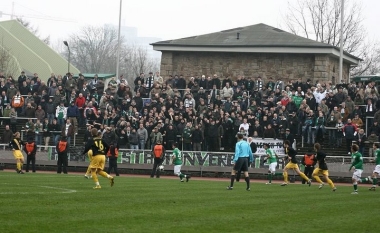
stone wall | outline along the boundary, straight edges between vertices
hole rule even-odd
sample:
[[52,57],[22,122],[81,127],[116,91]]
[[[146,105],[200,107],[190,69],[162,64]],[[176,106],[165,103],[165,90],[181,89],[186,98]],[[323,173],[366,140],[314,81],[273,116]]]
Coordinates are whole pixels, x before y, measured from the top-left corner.
[[[199,77],[202,75],[211,76],[216,73],[219,77],[231,76],[233,79],[238,75],[250,76],[255,78],[259,76],[265,79],[272,77],[276,79],[281,77],[284,81],[301,78],[305,81],[310,78],[314,81],[331,81],[331,77],[334,76],[337,78],[339,66],[335,66],[335,73],[333,69],[336,59],[328,57],[328,55],[316,56],[312,54],[261,54],[239,53],[188,52],[170,52],[162,51],[161,68],[160,70],[163,77],[167,77],[170,75],[183,75],[186,77]],[[348,71],[346,75],[348,78]]]
[[[321,83],[326,82],[328,81],[334,83],[332,84],[337,84],[339,81],[339,58],[335,58],[328,55],[316,55],[315,57],[314,72],[314,81],[318,81],[317,80]],[[349,69],[350,67],[348,63],[344,63],[343,66],[343,71],[342,82],[348,83],[349,73]]]

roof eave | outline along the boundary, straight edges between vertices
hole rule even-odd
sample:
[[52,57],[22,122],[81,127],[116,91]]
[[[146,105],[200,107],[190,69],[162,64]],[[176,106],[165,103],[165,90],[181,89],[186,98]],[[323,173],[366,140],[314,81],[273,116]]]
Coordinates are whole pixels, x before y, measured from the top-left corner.
[[[215,46],[217,45],[209,46],[203,45],[199,46],[195,46],[169,45],[159,45],[155,44],[157,45],[153,45],[153,49],[157,51],[167,51],[200,52],[226,52],[249,53],[278,53],[301,54],[330,54],[336,57],[339,57],[339,51],[333,46],[284,46],[277,45],[273,46]],[[362,60],[350,54],[345,52],[344,54],[344,60],[352,65],[356,65]]]

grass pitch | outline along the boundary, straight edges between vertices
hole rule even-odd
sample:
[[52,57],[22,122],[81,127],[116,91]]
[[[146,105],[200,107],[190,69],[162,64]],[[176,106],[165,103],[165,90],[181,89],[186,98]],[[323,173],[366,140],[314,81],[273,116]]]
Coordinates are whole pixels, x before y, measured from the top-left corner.
[[359,195],[351,195],[352,186],[338,186],[337,192],[333,193],[327,185],[319,191],[316,182],[311,186],[292,184],[286,187],[280,187],[279,184],[266,185],[253,179],[250,192],[245,190],[245,182],[236,183],[233,191],[226,190],[228,182],[201,180],[193,177],[189,183],[180,183],[178,179],[156,179],[129,177],[115,177],[115,187],[110,187],[108,180],[100,177],[101,190],[93,190],[93,181],[85,179],[81,175],[33,174],[21,175],[9,172],[0,172],[0,228],[3,233],[20,232],[68,232],[72,233],[83,232],[181,232],[309,232],[377,232],[376,219],[379,213],[379,191],[373,192],[368,191],[368,185],[359,185]]

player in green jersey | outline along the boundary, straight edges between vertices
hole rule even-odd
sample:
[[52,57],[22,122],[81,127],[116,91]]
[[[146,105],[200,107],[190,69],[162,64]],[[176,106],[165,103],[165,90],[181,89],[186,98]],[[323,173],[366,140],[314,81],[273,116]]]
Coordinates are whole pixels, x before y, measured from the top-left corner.
[[355,191],[350,194],[358,194],[358,192],[357,183],[361,181],[361,175],[363,171],[363,158],[361,153],[359,151],[358,153],[359,147],[359,146],[355,144],[351,146],[352,158],[352,163],[349,170],[350,172],[353,167],[355,169],[353,174],[352,179],[354,190]]
[[171,157],[171,162],[174,166],[174,174],[178,176],[179,177],[181,182],[185,182],[183,178],[186,178],[186,182],[188,182],[190,178],[190,175],[188,175],[181,173],[182,159],[182,153],[178,148],[177,143],[173,143],[173,153]]
[[271,146],[267,143],[264,143],[263,146],[265,150],[266,156],[267,156],[266,160],[269,165],[268,172],[268,182],[265,184],[272,184],[272,180],[274,175],[282,175],[282,173],[276,173],[277,161],[278,156],[277,155],[270,147]]
[[368,177],[369,179],[372,183],[372,187],[368,189],[371,191],[375,191],[376,190],[376,186],[378,179],[377,179],[380,173],[380,153],[379,144],[374,143],[373,148],[375,152],[375,160],[372,160],[372,162],[374,161],[376,165],[372,175],[372,177]]

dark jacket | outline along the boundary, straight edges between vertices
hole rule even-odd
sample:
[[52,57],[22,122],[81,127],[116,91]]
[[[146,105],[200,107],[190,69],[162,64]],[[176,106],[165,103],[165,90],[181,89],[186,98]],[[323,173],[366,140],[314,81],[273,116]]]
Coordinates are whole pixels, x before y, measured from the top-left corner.
[[131,132],[128,138],[129,143],[132,145],[138,145],[139,141],[138,135],[137,132]]
[[349,124],[344,125],[343,129],[344,135],[345,133],[345,138],[348,139],[354,140],[355,138],[355,134],[357,130],[357,127],[351,123]]
[[54,103],[52,102],[50,103],[49,101],[47,104],[46,102],[45,112],[48,114],[55,114],[56,110],[56,107]]
[[1,139],[2,143],[9,143],[13,138],[13,132],[10,130],[4,130],[3,133],[3,135]]
[[69,106],[67,109],[67,117],[79,117],[80,115],[78,107],[74,105],[75,106]]
[[128,135],[126,133],[122,134],[124,133],[119,133],[118,135],[118,139],[117,144],[122,147],[126,146],[128,143]]
[[201,130],[199,129],[197,129],[193,131],[192,134],[191,141],[194,143],[201,143],[203,140],[203,134]]

